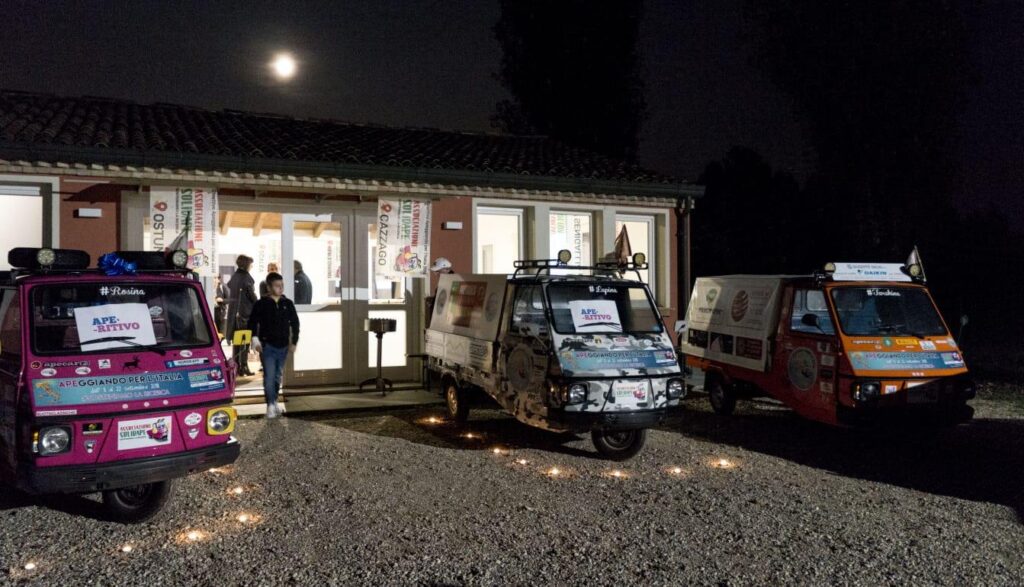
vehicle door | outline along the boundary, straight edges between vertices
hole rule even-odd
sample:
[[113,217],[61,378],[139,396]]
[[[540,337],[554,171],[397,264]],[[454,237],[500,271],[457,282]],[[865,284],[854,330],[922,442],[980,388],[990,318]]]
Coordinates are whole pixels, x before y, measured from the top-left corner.
[[512,284],[507,295],[506,313],[501,329],[501,340],[497,368],[502,385],[503,399],[498,400],[510,410],[527,408],[534,413],[542,409],[545,404],[546,387],[544,383],[549,354],[550,328],[544,302],[543,286],[539,284]]
[[777,337],[777,351],[773,358],[773,387],[776,392],[772,394],[806,417],[824,421],[833,421],[835,417],[838,344],[834,325],[823,289],[810,286],[791,285],[785,290]]
[[15,287],[0,288],[0,477],[11,479],[16,469],[17,398],[19,378],[22,365],[22,349],[23,337],[19,290]]

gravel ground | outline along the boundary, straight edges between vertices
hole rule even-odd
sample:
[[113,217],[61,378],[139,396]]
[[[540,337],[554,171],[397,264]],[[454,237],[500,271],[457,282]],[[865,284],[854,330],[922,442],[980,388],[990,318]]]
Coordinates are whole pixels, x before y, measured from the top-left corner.
[[[978,399],[978,420],[946,433],[870,433],[836,430],[805,422],[768,403],[744,403],[732,419],[709,414],[704,397],[690,399],[683,413],[649,435],[646,449],[612,476],[615,465],[596,458],[587,438],[535,432],[491,410],[477,410],[465,427],[423,421],[438,411],[422,410],[311,419],[249,420],[239,424],[244,453],[234,468],[185,478],[164,515],[150,523],[129,527],[98,520],[94,498],[31,498],[0,489],[0,565],[9,570],[0,582],[140,585],[231,584],[625,584],[952,584],[1021,585],[1024,579],[1024,406],[995,392]],[[202,539],[191,543],[181,537],[188,529],[203,532]],[[561,471],[554,479],[544,474],[551,466]],[[247,524],[236,520],[241,512],[253,517]],[[512,452],[494,454],[496,445]],[[724,458],[731,467],[715,467]]]

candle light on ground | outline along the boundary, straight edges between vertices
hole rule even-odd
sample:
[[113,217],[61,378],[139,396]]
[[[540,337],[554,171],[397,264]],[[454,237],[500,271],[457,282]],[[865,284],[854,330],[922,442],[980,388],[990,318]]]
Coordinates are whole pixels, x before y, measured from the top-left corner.
[[526,465],[530,462],[526,459],[522,458],[515,460],[516,464],[522,465]]
[[557,467],[552,467],[547,470],[546,474],[550,477],[557,477],[563,474],[562,470]]
[[27,562],[23,567],[25,571],[33,571],[37,569],[37,564],[34,562]]
[[723,469],[727,469],[732,468],[736,466],[734,462],[726,458],[720,458],[715,460],[712,464],[713,467]]
[[241,486],[235,486],[229,490],[230,493],[234,495],[240,495],[244,493],[244,488]]
[[629,475],[623,470],[616,469],[606,472],[606,476],[611,478],[620,479],[628,478]]
[[684,471],[681,467],[675,466],[674,467],[670,467],[667,471],[670,475],[681,476],[684,472]]
[[132,544],[125,544],[120,547],[120,551],[123,553],[129,553],[133,552],[134,548]]

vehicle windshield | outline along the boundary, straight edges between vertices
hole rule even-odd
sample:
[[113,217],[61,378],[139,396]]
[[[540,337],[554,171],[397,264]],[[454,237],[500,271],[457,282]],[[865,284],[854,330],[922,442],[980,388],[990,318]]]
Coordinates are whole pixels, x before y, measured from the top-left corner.
[[116,349],[137,351],[141,348],[150,348],[161,353],[167,349],[205,346],[211,344],[212,334],[204,317],[198,290],[185,284],[165,283],[68,283],[36,286],[32,291],[32,323],[31,330],[33,350],[40,355],[74,354]]
[[563,334],[661,333],[664,327],[646,289],[642,286],[610,283],[562,283],[550,285],[547,289],[548,298],[552,313],[555,332]]
[[947,335],[947,331],[929,296],[923,289],[904,287],[843,287],[832,289],[831,294],[842,331],[847,335],[870,336],[910,335],[919,337]]

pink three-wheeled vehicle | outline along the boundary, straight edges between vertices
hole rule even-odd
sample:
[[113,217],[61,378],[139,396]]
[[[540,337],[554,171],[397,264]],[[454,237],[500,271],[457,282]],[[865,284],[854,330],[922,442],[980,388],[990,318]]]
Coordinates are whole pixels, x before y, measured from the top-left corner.
[[104,506],[112,519],[129,522],[145,520],[158,512],[170,497],[173,479],[236,461],[240,444],[231,436],[237,416],[232,406],[235,366],[224,357],[200,284],[186,268],[187,256],[183,251],[164,253],[121,252],[101,257],[100,268],[89,269],[90,257],[84,251],[18,248],[7,255],[13,271],[0,273],[0,480],[31,494],[102,493]]

